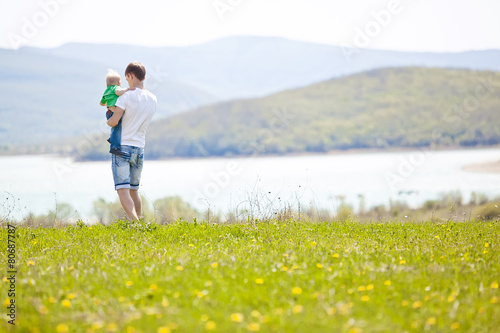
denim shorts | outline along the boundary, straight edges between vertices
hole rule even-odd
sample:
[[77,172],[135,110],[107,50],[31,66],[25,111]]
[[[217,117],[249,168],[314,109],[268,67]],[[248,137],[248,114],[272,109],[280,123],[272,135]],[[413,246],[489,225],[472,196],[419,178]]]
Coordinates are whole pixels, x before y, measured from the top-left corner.
[[115,190],[126,188],[133,190],[138,190],[143,167],[144,155],[144,148],[122,145],[121,150],[124,154],[121,156],[112,154],[112,168]]

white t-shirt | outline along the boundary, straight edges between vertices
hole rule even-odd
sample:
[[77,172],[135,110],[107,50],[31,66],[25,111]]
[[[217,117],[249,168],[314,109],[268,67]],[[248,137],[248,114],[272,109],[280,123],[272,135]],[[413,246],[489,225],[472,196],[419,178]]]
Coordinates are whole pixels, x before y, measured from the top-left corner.
[[122,117],[122,126],[121,145],[125,145],[144,148],[146,132],[148,126],[152,118],[156,111],[157,105],[157,100],[156,96],[147,90],[137,88],[134,90],[130,90],[119,97],[115,105],[125,111]]

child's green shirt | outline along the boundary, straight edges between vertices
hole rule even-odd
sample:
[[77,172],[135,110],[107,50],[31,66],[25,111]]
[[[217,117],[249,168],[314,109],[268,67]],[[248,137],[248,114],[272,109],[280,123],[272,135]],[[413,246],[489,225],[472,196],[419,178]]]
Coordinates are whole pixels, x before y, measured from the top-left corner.
[[115,91],[121,87],[117,85],[111,85],[109,86],[108,86],[103,94],[101,101],[102,104],[106,104],[107,107],[111,107],[115,106],[115,104],[119,96],[117,95]]

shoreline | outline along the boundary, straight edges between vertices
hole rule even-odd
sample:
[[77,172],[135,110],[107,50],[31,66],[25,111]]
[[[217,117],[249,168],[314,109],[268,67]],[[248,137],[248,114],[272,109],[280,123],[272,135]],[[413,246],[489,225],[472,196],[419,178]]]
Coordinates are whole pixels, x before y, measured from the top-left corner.
[[[333,150],[326,152],[299,152],[280,154],[265,154],[243,155],[213,156],[174,157],[156,158],[148,158],[147,161],[167,161],[190,160],[232,159],[256,159],[282,157],[297,157],[320,156],[333,156],[346,155],[367,154],[390,153],[409,153],[423,151],[432,151],[436,152],[451,151],[456,151],[487,150],[500,149],[500,145],[492,146],[470,147],[439,147],[435,148],[427,147],[396,147],[387,149],[367,148],[340,150]],[[77,160],[69,155],[54,153],[33,153],[31,154],[0,154],[0,158],[17,157],[51,156],[55,157],[68,158],[75,162],[81,163],[96,162],[105,162],[111,159],[89,160]],[[463,167],[463,170],[473,172],[481,172],[485,173],[489,172],[500,173],[500,160],[498,161],[479,164],[471,164]],[[145,151],[147,158],[147,148]]]
[[474,164],[466,165],[461,169],[468,172],[481,173],[500,174],[500,160],[496,160],[498,161],[493,162]]

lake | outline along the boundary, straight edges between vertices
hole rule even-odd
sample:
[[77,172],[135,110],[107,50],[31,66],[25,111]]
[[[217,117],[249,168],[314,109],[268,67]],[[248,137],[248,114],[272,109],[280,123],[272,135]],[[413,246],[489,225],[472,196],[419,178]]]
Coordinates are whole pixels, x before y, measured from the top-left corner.
[[[362,195],[367,206],[388,205],[390,200],[406,202],[415,208],[427,200],[439,198],[443,192],[459,191],[467,202],[472,192],[479,192],[492,198],[500,195],[500,174],[467,172],[461,169],[466,165],[500,160],[500,149],[491,149],[436,151],[417,150],[405,152],[352,153],[298,156],[196,159],[152,161],[146,160],[141,185],[141,192],[149,202],[168,196],[179,196],[200,210],[209,209],[226,213],[238,206],[258,202],[261,207],[290,205],[295,208],[300,204],[304,209],[311,206],[335,211],[341,199],[357,208]],[[0,215],[16,218],[21,218],[29,213],[42,214],[54,209],[56,202],[71,204],[84,220],[92,218],[92,202],[99,198],[114,202],[117,198],[113,185],[110,162],[74,162],[68,158],[46,155],[32,156],[0,156]]]

